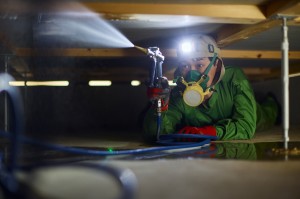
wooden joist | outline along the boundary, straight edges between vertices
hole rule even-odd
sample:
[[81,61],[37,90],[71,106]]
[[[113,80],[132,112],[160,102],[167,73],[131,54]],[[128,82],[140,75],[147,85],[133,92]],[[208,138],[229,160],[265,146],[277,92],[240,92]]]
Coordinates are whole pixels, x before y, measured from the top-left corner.
[[265,12],[267,17],[269,17],[280,14],[280,15],[293,16],[300,16],[300,4],[299,0],[287,0],[283,1],[271,1],[268,5]]
[[216,31],[217,39],[216,37],[217,42],[220,47],[225,47],[233,43],[238,41],[247,39],[257,34],[272,28],[280,25],[281,21],[277,19],[268,19],[264,21],[254,25],[244,26],[246,25],[226,25],[224,26],[220,29]]
[[[27,48],[16,48],[14,52],[17,56],[25,57],[30,56],[46,56],[69,57],[96,57],[103,58],[126,57],[134,57],[145,56],[145,54],[138,50],[134,48],[112,49],[96,49],[88,48],[90,49],[82,48],[69,48],[65,49],[61,48],[53,49],[35,49],[35,50]],[[251,59],[281,59],[281,51],[272,51],[242,50],[227,50],[223,49],[221,52],[221,57],[226,58]],[[165,57],[176,58],[176,49],[161,49],[162,53]],[[300,51],[289,51],[289,59],[300,59]]]
[[128,19],[139,20],[138,15],[133,14],[141,14],[148,15],[148,19],[143,16],[143,20],[147,21],[151,21],[151,15],[170,15],[196,16],[206,18],[209,22],[209,20],[214,19],[215,23],[234,23],[253,24],[266,19],[264,15],[259,7],[255,5],[237,5],[215,4],[210,4],[174,3],[112,3],[90,2],[86,2],[82,4],[94,12],[105,14],[103,15],[112,15],[117,16],[118,14],[120,20]]

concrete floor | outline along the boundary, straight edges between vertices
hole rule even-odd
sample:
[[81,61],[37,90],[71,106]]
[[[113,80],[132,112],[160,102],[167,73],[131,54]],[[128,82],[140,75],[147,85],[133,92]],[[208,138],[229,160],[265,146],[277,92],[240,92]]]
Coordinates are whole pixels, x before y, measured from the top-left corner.
[[[300,161],[278,161],[274,162],[266,161],[258,162],[238,160],[191,159],[177,159],[175,160],[132,161],[119,161],[115,160],[102,162],[102,164],[111,165],[118,168],[125,168],[129,169],[135,174],[137,181],[136,198],[143,199],[163,198],[168,199],[180,198],[185,199],[212,198],[276,198],[280,199],[284,198],[295,199],[300,197],[299,183],[300,173]],[[106,175],[100,172],[96,173],[87,169],[79,169],[71,168],[61,168],[37,170],[25,179],[29,183],[29,187],[35,194],[36,198],[65,198],[79,199],[86,198],[90,199],[107,198],[116,198],[120,191],[116,183]],[[98,161],[93,163],[100,164]]]
[[[246,141],[218,142],[215,145],[217,149],[215,153],[204,156],[202,149],[191,152],[178,155],[173,153],[163,156],[156,154],[156,158],[127,156],[85,159],[85,156],[75,157],[64,156],[59,159],[76,159],[96,165],[107,165],[122,169],[128,169],[135,175],[137,182],[135,198],[142,199],[162,198],[166,199],[181,198],[187,199],[210,198],[279,198],[300,198],[299,180],[300,176],[300,155],[299,151],[300,141],[300,127],[292,128],[290,132],[291,142],[298,149],[293,153],[277,154],[271,149],[273,145],[259,145],[267,143],[273,144],[282,141],[281,129],[278,127],[265,132],[257,133],[254,139]],[[116,198],[121,194],[119,186],[113,179],[105,173],[85,168],[76,168],[71,167],[57,167],[37,169],[29,173],[19,173],[19,177],[25,185],[26,194],[32,198],[63,199],[80,199]],[[137,140],[133,141],[121,138],[115,141],[109,139],[100,141],[94,138],[80,138],[57,138],[56,143],[80,147],[94,147],[122,149],[145,147],[145,145]],[[263,151],[261,146],[266,146]],[[209,146],[203,149],[210,149]]]

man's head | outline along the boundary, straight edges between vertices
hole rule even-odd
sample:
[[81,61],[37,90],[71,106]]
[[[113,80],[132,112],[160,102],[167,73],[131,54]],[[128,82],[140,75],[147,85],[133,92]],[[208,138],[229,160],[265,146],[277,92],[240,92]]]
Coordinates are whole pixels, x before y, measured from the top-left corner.
[[174,74],[175,78],[178,76],[182,76],[188,79],[187,74],[191,71],[198,71],[201,75],[206,75],[210,78],[207,83],[207,87],[211,87],[217,83],[221,80],[223,76],[225,71],[224,67],[223,62],[219,54],[220,50],[217,45],[215,41],[212,37],[204,35],[192,35],[181,40],[177,50],[177,55],[179,63],[179,67],[177,69]]

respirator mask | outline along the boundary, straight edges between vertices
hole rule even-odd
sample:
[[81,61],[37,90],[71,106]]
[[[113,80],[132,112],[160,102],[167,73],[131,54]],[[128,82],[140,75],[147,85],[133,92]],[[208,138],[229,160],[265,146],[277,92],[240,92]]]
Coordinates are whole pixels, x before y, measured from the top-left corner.
[[196,70],[190,70],[185,76],[185,77],[186,78],[182,77],[177,78],[176,83],[182,88],[184,88],[184,91],[182,93],[183,99],[186,104],[193,107],[199,106],[204,100],[206,95],[211,94],[209,93],[215,90],[211,87],[207,87],[207,82],[209,81],[209,77],[208,74],[211,69],[211,68],[215,62],[217,56],[215,55],[212,60],[203,74],[202,74]]

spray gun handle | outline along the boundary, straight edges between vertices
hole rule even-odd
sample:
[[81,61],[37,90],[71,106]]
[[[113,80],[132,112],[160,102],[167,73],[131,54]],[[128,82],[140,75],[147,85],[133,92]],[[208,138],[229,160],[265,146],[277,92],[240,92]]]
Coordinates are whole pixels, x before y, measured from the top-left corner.
[[157,59],[157,61],[164,61],[164,57],[160,51],[158,47],[149,47],[147,50],[147,55],[155,59]]
[[160,87],[159,79],[162,78],[162,64],[164,60],[164,57],[160,51],[158,47],[149,47],[147,50],[147,55],[151,58],[153,62],[152,63],[150,75],[150,82],[149,86],[152,87]]

